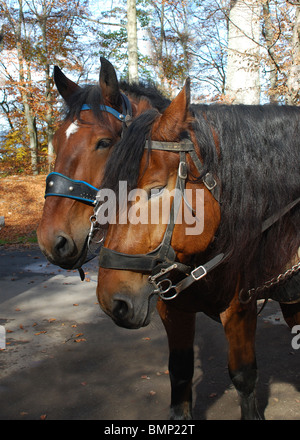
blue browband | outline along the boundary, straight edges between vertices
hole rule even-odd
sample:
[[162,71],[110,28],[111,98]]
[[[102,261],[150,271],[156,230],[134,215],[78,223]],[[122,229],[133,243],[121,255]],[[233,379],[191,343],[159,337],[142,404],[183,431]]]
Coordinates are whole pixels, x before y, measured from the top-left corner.
[[[130,102],[126,95],[125,96],[122,92],[121,94],[122,102],[122,107],[123,113],[118,112],[118,111],[111,107],[104,105],[100,105],[100,110],[103,111],[107,112],[111,114],[115,117],[122,122],[124,122],[127,115],[131,117],[132,117],[132,110]],[[84,104],[81,108],[81,110],[91,110],[90,106],[86,104]]]
[[[127,115],[121,114],[116,110],[108,106],[102,105],[100,105],[100,110],[103,111],[107,112],[111,114],[121,121],[122,123],[125,119],[125,116]],[[91,107],[86,104],[84,104],[81,108],[81,110],[91,110]]]
[[[57,172],[51,172],[46,179],[46,185],[45,198],[49,196],[56,196],[74,199],[89,205],[95,206],[96,201],[96,196],[99,190],[87,182],[80,180],[75,180]],[[123,114],[108,106],[100,105],[100,110],[111,114],[126,125],[126,116],[128,116],[131,121],[132,113],[131,103],[125,94],[121,93]],[[91,106],[84,104],[80,110],[91,110]]]

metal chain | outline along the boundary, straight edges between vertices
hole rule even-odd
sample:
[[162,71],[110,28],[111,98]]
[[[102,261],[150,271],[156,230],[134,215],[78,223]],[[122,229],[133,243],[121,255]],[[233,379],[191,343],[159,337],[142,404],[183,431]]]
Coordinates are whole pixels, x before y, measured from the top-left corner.
[[[239,294],[239,299],[241,303],[246,304],[250,302],[254,295],[259,294],[262,292],[280,284],[281,283],[285,282],[288,278],[292,276],[300,270],[300,259],[297,263],[283,273],[280,274],[265,282],[263,285],[256,288],[252,288],[247,291],[246,296],[244,293],[244,289],[241,290]],[[244,300],[243,298],[244,294],[246,298]]]

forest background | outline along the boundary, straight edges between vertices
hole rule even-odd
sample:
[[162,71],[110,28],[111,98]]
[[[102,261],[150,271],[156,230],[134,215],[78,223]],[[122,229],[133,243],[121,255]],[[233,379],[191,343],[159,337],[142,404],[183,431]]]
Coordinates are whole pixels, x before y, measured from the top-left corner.
[[22,173],[31,174],[47,173],[53,167],[54,153],[52,147],[52,139],[61,117],[62,103],[53,84],[53,66],[57,65],[74,81],[82,84],[98,82],[101,56],[105,56],[115,67],[120,80],[153,82],[169,97],[176,95],[187,77],[191,78],[193,102],[210,103],[216,102],[258,104],[269,103],[299,105],[300,99],[299,69],[300,61],[300,2],[281,0],[113,0],[101,1],[87,0],[0,0],[0,176]]

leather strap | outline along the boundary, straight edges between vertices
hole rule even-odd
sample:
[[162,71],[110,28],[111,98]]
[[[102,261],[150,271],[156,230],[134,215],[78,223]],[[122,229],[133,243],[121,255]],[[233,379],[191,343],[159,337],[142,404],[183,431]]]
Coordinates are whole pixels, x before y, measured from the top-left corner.
[[96,196],[99,190],[99,189],[91,185],[84,181],[72,179],[60,173],[56,172],[51,172],[46,179],[46,185],[45,198],[51,196],[56,196],[74,199],[90,205],[94,206],[96,202]]

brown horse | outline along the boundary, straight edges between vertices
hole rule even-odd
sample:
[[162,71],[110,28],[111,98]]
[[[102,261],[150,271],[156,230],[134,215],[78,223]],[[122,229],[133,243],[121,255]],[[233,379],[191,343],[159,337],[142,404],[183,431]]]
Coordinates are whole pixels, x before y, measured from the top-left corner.
[[80,87],[65,76],[57,66],[54,71],[54,78],[58,91],[63,98],[67,107],[67,112],[63,122],[55,134],[54,139],[54,145],[56,156],[54,171],[47,177],[46,198],[41,221],[38,230],[38,240],[41,250],[51,262],[65,268],[79,268],[89,258],[87,244],[87,239],[90,228],[90,218],[93,213],[96,194],[101,183],[104,166],[113,146],[120,138],[130,120],[144,110],[153,106],[159,109],[163,109],[168,105],[168,101],[152,85],[130,85],[124,82],[119,84],[114,67],[105,58],[101,58],[101,65],[99,85]]
[[[67,103],[68,111],[64,123],[55,136],[55,143],[57,155],[54,174],[47,179],[47,197],[41,223],[38,232],[41,248],[51,261],[64,267],[78,267],[86,258],[86,249],[87,237],[90,227],[90,217],[93,212],[92,207],[95,201],[95,193],[101,183],[104,165],[114,145],[124,130],[124,123],[101,105],[127,113],[122,107],[122,93],[119,86],[128,95],[134,117],[152,106],[158,108],[161,112],[168,102],[150,87],[119,85],[113,68],[106,60],[102,59],[100,78],[100,87],[80,88],[69,80],[56,68],[55,79],[58,89]],[[223,288],[222,280],[217,271],[222,272],[218,267],[214,273],[214,282],[210,284],[201,281],[185,290],[183,299],[181,295],[173,301],[158,301],[158,309],[167,330],[170,347],[170,373],[172,388],[172,418],[188,418],[191,413],[190,405],[191,397],[191,383],[193,372],[193,349],[194,319],[196,310],[204,310],[211,315],[215,315],[215,303],[211,308],[207,302],[199,299],[198,291],[200,286],[201,292],[210,294],[217,293]],[[244,338],[238,339],[230,344],[229,365],[230,371],[238,371],[233,376],[233,380],[242,396],[243,417],[255,417],[256,413],[251,384],[255,382],[256,372],[253,364],[250,369],[248,361],[251,357],[251,349],[244,360],[240,356],[238,344],[243,342]],[[234,331],[251,334],[253,338],[253,345],[254,337],[251,332],[255,326],[251,312],[256,307],[255,302],[243,307],[238,301],[230,305],[227,319],[226,334]],[[298,322],[296,311],[297,306],[285,305],[285,316],[292,325]],[[251,324],[250,329],[243,317],[245,311]],[[120,309],[119,313],[124,313],[122,302],[118,302]],[[217,144],[216,129],[211,133]],[[54,189],[49,183],[53,182],[59,186]],[[246,364],[245,371],[239,366]],[[160,166],[164,167],[164,162],[159,162]],[[250,379],[250,389],[246,387]],[[213,201],[214,209],[219,210]],[[194,304],[191,311],[191,300]],[[206,184],[210,187],[209,179]],[[154,295],[151,303],[155,302]]]
[[[189,419],[191,415],[195,314],[200,311],[221,320],[228,342],[229,374],[241,398],[242,419],[259,419],[254,391],[257,378],[255,339],[258,292],[264,292],[265,297],[276,295],[276,288],[262,289],[267,281],[284,272],[286,267],[296,254],[300,243],[300,221],[299,199],[300,191],[299,170],[300,109],[291,107],[229,106],[190,106],[189,99],[189,83],[164,112],[149,109],[135,119],[122,139],[114,148],[107,162],[96,210],[98,222],[103,222],[103,211],[107,207],[101,194],[114,194],[119,208],[111,218],[104,245],[101,249],[97,293],[101,308],[119,325],[130,329],[148,325],[156,305],[167,332],[170,352],[169,365],[172,392],[171,397],[171,419]],[[290,325],[300,322],[299,304],[281,304],[285,318]],[[162,206],[168,207],[168,222],[163,218]],[[119,183],[125,181],[127,191],[125,195]],[[299,276],[299,264],[293,270],[295,276]],[[194,234],[191,228],[191,218],[194,222]]]

